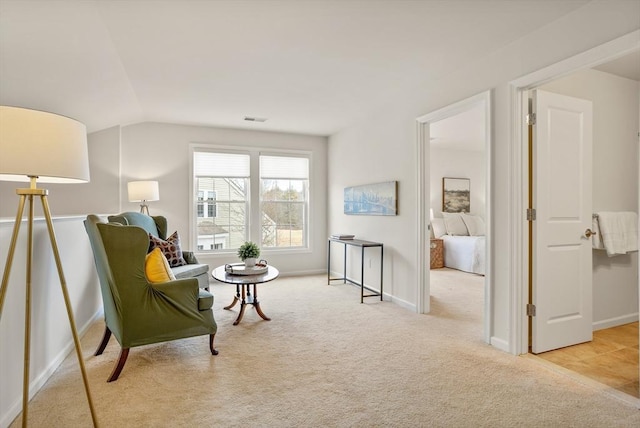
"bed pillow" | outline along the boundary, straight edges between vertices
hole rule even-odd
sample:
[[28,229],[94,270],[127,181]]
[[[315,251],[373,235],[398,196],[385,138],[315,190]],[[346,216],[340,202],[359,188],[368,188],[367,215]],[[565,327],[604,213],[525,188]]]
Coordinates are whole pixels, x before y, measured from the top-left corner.
[[433,218],[431,221],[431,226],[434,238],[441,238],[442,236],[447,234],[447,232],[443,218]]
[[462,218],[462,213],[444,213],[443,211],[444,222],[446,229],[448,235],[457,236],[468,236],[469,234],[468,230]]
[[470,236],[485,236],[485,224],[483,219],[479,216],[464,214],[464,212],[461,216],[467,228]]

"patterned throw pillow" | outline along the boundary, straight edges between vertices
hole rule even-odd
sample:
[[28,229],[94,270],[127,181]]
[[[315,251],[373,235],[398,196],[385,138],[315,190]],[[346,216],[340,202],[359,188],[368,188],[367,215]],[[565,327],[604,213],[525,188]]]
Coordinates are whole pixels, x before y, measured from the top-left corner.
[[172,271],[166,258],[160,248],[156,248],[146,256],[145,265],[145,273],[149,282],[154,283],[163,283],[176,279]]
[[184,259],[180,244],[180,239],[176,230],[166,241],[149,234],[150,243],[149,248],[149,252],[156,248],[159,248],[167,259],[170,266],[171,267],[186,265],[187,263]]

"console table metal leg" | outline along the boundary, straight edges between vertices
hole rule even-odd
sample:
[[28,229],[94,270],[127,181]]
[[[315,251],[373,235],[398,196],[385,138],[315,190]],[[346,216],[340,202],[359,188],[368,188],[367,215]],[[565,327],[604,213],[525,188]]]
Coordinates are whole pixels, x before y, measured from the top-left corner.
[[331,265],[331,240],[328,241],[327,249],[328,247],[327,267],[327,284],[330,285],[331,271],[330,267]]
[[343,280],[343,284],[346,284],[346,270],[347,264],[347,246],[348,245],[344,244],[344,261]]
[[383,247],[381,244],[380,249],[381,253],[380,262],[380,300],[383,301],[383,268],[384,262]]
[[361,297],[361,303],[363,303],[364,297],[364,269],[365,261],[364,254],[364,250],[365,246],[361,247]]

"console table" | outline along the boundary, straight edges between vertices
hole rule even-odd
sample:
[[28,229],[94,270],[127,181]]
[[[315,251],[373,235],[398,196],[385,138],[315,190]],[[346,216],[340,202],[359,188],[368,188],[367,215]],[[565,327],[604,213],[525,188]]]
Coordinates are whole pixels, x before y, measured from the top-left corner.
[[[328,284],[329,286],[333,280],[342,280],[344,284],[348,282],[358,286],[361,288],[361,303],[363,303],[364,297],[371,297],[380,296],[380,300],[383,301],[383,244],[381,243],[355,239],[343,239],[329,238],[328,245],[328,264],[327,268]],[[365,248],[380,248],[380,291],[376,290],[364,285]],[[348,278],[346,274],[347,268],[347,246],[359,247],[361,250],[361,272],[360,283],[357,282]],[[331,249],[332,243],[342,244],[344,248],[343,277],[331,278]],[[371,294],[364,294],[364,288],[373,293]]]

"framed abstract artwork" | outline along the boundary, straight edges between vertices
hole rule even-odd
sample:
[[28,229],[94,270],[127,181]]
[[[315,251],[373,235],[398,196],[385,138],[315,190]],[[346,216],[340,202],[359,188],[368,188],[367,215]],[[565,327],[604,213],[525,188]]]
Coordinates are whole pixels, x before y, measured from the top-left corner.
[[371,215],[390,216],[397,215],[397,181],[386,182],[349,187],[344,188],[344,213],[350,215]]
[[443,177],[443,195],[442,212],[455,213],[461,212],[470,213],[470,179],[464,178],[457,178]]

